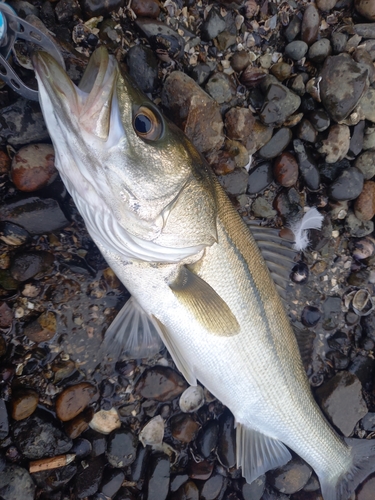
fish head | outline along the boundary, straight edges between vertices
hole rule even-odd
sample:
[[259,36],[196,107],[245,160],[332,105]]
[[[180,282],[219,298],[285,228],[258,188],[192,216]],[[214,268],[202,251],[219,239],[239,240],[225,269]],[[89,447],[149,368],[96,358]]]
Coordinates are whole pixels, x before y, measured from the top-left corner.
[[[93,53],[79,85],[75,85],[61,66],[46,52],[36,52],[32,58],[38,82],[41,108],[55,149],[56,166],[82,214],[81,205],[85,204],[95,209],[109,212],[121,227],[130,234],[149,241],[163,240],[162,234],[166,227],[169,216],[181,203],[182,198],[186,196],[187,186],[198,185],[203,198],[211,200],[204,202],[203,211],[207,211],[207,226],[200,232],[206,235],[202,244],[211,244],[215,239],[215,201],[212,196],[207,197],[207,190],[212,192],[207,176],[211,175],[203,159],[183,133],[178,128],[165,118],[155,104],[146,97],[120,68],[114,56],[109,54],[103,46]],[[177,236],[175,243],[168,237],[165,244],[186,245],[189,241],[179,241]]]

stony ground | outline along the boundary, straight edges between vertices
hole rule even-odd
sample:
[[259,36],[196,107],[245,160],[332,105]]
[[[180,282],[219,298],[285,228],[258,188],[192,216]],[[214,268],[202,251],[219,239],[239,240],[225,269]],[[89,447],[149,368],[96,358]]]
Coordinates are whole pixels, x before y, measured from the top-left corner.
[[[49,29],[63,54],[69,75],[77,83],[94,48],[103,44],[172,120],[183,129],[208,161],[246,222],[281,228],[300,218],[306,207],[316,206],[325,217],[322,232],[311,231],[311,246],[288,276],[287,307],[301,345],[304,362],[315,396],[330,421],[342,435],[367,439],[375,436],[374,284],[375,146],[375,6],[366,0],[318,0],[316,4],[303,1],[234,0],[230,2],[133,0],[129,3],[113,0],[98,3],[90,0],[35,1],[31,4],[20,0],[11,3],[19,15],[43,30]],[[102,337],[128,295],[87,234],[82,221],[55,170],[53,151],[38,104],[24,100],[4,85],[0,91],[0,495],[3,500],[134,499],[211,500],[322,500],[317,479],[311,468],[295,456],[290,463],[247,486],[236,467],[233,415],[203,388],[190,389],[164,349],[155,359],[110,361],[99,353]],[[25,47],[19,44],[10,63],[30,86],[36,85]],[[375,476],[371,476],[356,493],[357,500],[373,500]]]

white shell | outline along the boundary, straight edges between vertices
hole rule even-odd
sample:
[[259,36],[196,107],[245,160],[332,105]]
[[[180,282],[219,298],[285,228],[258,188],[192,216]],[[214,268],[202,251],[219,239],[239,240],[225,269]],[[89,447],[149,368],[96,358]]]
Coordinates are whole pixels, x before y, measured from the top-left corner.
[[142,430],[139,435],[139,439],[144,446],[149,445],[153,446],[156,445],[161,445],[164,435],[164,419],[159,415],[149,421]]
[[190,413],[195,411],[202,407],[205,402],[204,394],[203,390],[201,386],[191,386],[186,389],[183,393],[180,398],[179,405],[181,410],[186,413]]
[[102,434],[107,434],[111,433],[114,429],[120,428],[121,424],[117,410],[115,408],[111,408],[111,409],[107,411],[105,410],[101,410],[94,414],[93,418],[89,424],[92,429]]

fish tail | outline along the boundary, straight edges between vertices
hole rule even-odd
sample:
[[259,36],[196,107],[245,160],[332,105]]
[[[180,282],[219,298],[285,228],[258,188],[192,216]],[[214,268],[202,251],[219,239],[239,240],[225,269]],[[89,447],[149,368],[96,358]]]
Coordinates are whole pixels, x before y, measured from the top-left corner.
[[324,500],[348,500],[357,487],[363,482],[365,478],[375,471],[375,440],[366,440],[346,438],[345,442],[351,449],[351,454],[352,460],[351,465],[346,472],[340,475],[336,481],[333,481],[332,478],[319,477],[320,480],[322,493]]

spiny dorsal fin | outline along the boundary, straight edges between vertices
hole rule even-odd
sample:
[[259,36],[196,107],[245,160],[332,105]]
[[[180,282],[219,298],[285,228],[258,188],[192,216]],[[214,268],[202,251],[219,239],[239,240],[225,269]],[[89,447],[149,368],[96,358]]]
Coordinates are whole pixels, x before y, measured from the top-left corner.
[[185,267],[183,267],[178,278],[174,283],[170,285],[171,290],[183,306],[187,308],[192,315],[196,318],[209,333],[219,336],[232,336],[238,334],[240,328],[236,318],[226,303],[209,284]]

